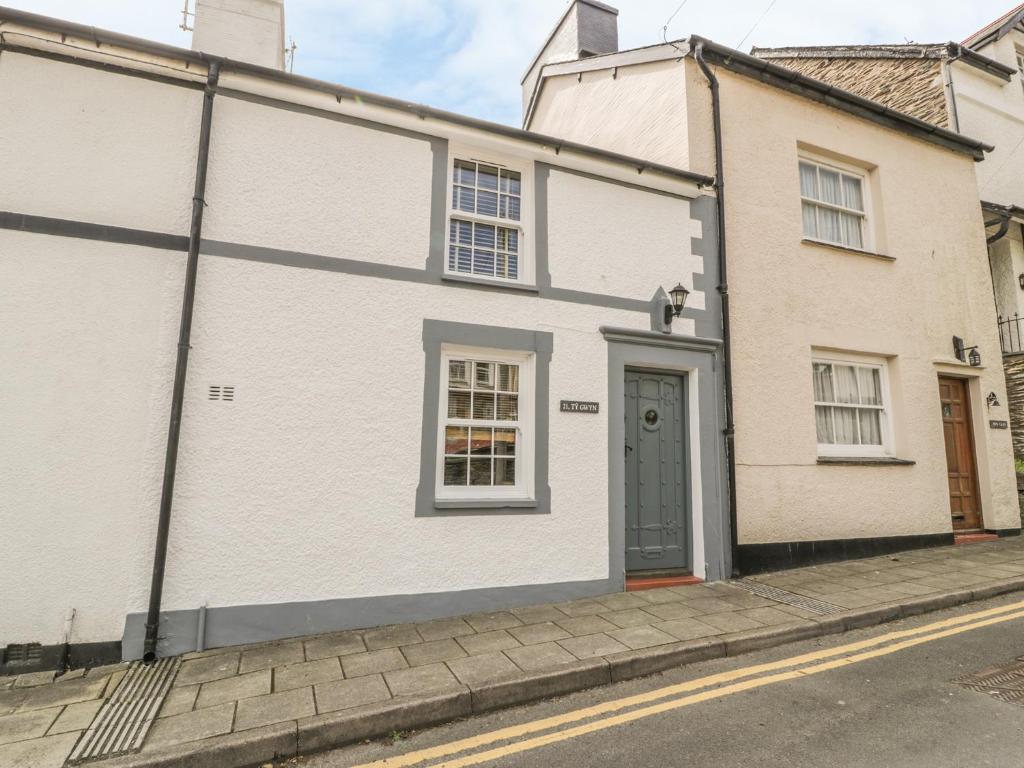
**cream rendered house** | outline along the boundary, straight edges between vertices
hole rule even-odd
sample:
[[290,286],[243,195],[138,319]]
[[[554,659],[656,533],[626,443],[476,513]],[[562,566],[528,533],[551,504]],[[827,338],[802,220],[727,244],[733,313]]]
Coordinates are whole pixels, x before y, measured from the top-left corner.
[[[730,298],[726,354],[731,357],[738,562],[741,572],[952,541],[956,532],[987,531],[1009,536],[1020,532],[1000,349],[976,179],[977,165],[993,147],[949,127],[941,127],[761,59],[696,38],[624,51],[615,49],[613,34],[583,35],[581,19],[605,28],[616,18],[614,9],[580,0],[564,16],[524,76],[524,127],[716,176],[724,230],[728,282],[719,291]],[[957,69],[1005,80],[1005,68],[960,49]],[[610,43],[594,51],[594,38]]]
[[754,49],[756,56],[838,86],[934,124],[984,140],[996,148],[977,167],[977,185],[987,229],[992,278],[1009,394],[1010,417],[1017,457],[1024,457],[1024,248],[1024,150],[1024,5],[1015,8],[960,43]]
[[[709,177],[687,170],[282,72],[282,9],[279,0],[199,0],[193,50],[175,48],[22,12],[0,8],[0,162],[5,180],[0,186],[0,489],[0,666],[23,657],[51,667],[67,649],[76,664],[486,611],[621,591],[628,572],[669,569],[712,581],[732,572],[724,441],[723,367],[715,202]],[[627,475],[626,443],[651,461]],[[641,483],[659,494],[639,500]]]

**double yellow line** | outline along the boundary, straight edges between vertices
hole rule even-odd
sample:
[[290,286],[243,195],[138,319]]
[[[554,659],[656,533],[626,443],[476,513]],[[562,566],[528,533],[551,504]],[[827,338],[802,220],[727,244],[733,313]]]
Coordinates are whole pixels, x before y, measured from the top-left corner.
[[[479,764],[732,694],[777,683],[801,678],[898,652],[907,648],[1024,617],[1024,601],[889,633],[854,643],[725,672],[502,729],[362,765],[356,768],[401,768],[431,762],[432,768],[460,768]],[[474,751],[501,742],[510,742],[485,751]],[[584,724],[569,728],[562,727],[587,720]],[[552,732],[530,738],[525,737],[546,731]],[[451,758],[439,763],[432,762],[443,758]],[[461,757],[453,757],[466,752],[472,752]]]

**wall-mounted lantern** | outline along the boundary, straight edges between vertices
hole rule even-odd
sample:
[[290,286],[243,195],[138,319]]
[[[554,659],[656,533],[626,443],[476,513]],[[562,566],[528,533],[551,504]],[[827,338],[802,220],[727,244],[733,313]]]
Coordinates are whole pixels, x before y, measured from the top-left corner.
[[986,396],[986,402],[989,407],[999,407],[1000,405],[997,394],[993,390]]
[[669,291],[671,303],[666,305],[664,309],[664,321],[666,325],[671,325],[674,318],[680,316],[684,308],[686,300],[690,291],[680,284],[676,284],[678,285]]
[[956,358],[962,362],[967,362],[973,367],[977,367],[981,365],[981,359],[977,346],[966,347],[962,338],[955,336],[953,338],[953,347]]

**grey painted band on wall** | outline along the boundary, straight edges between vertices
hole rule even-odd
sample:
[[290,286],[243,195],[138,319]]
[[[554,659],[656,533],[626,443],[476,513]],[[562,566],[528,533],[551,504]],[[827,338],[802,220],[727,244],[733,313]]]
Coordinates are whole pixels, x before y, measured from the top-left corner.
[[[323,633],[445,618],[480,612],[489,612],[522,606],[565,601],[611,593],[618,589],[608,580],[595,580],[473,589],[448,592],[391,595],[268,604],[239,605],[207,608],[203,644],[209,648],[277,640]],[[160,656],[175,655],[196,650],[200,609],[162,611],[158,651]],[[142,654],[145,613],[130,613],[126,617],[121,647],[124,660],[139,659]]]
[[[549,514],[551,509],[548,479],[549,401],[550,363],[553,351],[553,333],[425,319],[423,323],[423,341],[425,356],[424,402],[421,441],[420,478],[416,493],[415,516],[422,517],[452,515]],[[532,500],[511,502],[500,500],[437,501],[435,493],[437,479],[439,414],[442,372],[441,368],[442,348],[444,344],[534,353],[535,364],[534,411],[534,494]]]

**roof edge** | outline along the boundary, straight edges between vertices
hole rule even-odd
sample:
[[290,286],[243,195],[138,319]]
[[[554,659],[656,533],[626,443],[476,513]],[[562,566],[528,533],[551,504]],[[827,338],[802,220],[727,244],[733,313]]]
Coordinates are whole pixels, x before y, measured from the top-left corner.
[[701,48],[707,57],[729,70],[809,98],[873,121],[882,125],[972,156],[977,160],[983,160],[985,152],[993,151],[994,147],[978,140],[939,127],[920,119],[891,109],[873,101],[757,57],[743,53],[698,36],[691,36],[688,40],[692,53]]
[[652,171],[661,175],[692,183],[700,187],[714,187],[714,179],[702,174],[547,135],[394,98],[317,79],[174,46],[50,17],[0,6],[0,22],[9,21],[44,30],[90,40],[100,45],[105,44],[206,65],[214,61],[219,62],[223,70],[239,72],[332,95],[339,100],[346,99],[413,114],[421,118],[429,118],[553,148],[558,152],[565,150],[635,168],[640,173]]

